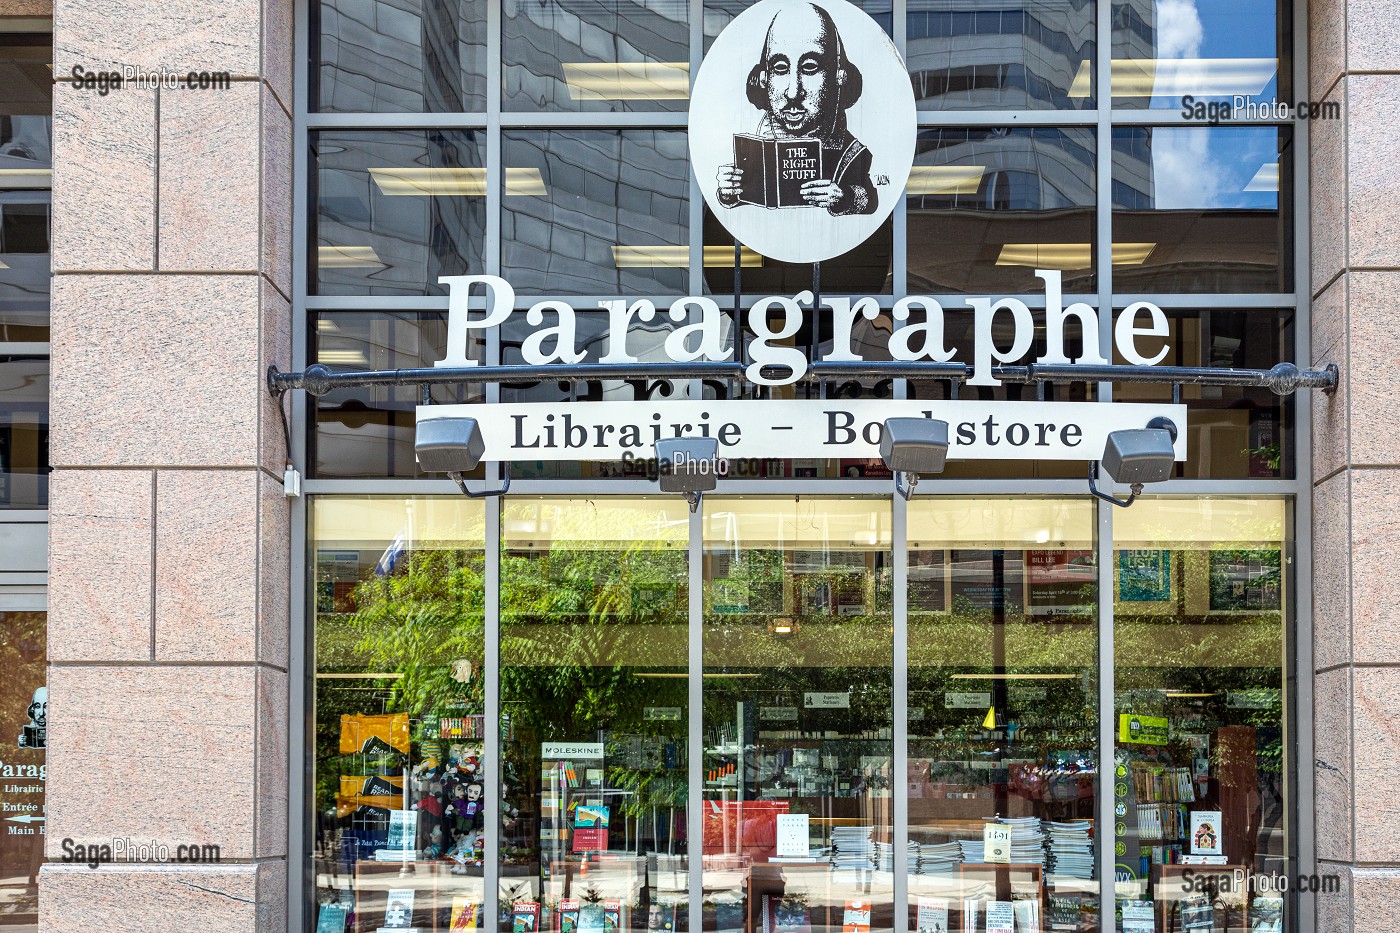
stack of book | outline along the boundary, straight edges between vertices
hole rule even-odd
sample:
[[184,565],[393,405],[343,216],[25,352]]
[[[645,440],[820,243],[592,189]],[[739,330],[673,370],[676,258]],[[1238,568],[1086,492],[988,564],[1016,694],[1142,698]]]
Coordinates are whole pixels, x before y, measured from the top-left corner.
[[956,871],[956,867],[963,861],[962,850],[957,842],[926,844],[910,841],[909,846],[909,867],[912,874],[928,874],[951,875]]
[[1091,834],[1092,823],[1086,819],[1066,822],[1045,821],[1043,825],[1048,839],[1048,881],[1074,880],[1091,880],[1094,876],[1094,858]]
[[870,869],[875,867],[877,856],[876,845],[871,838],[873,826],[837,826],[832,829],[833,868],[851,868]]
[[1002,818],[996,821],[1011,828],[1011,846],[1010,863],[1015,864],[1037,864],[1044,865],[1046,855],[1045,846],[1046,839],[1041,826],[1041,819],[1034,817]]

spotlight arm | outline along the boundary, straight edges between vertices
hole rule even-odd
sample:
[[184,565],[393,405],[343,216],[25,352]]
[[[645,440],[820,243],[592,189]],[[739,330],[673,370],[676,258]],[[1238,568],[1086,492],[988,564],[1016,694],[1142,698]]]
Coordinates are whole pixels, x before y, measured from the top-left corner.
[[918,474],[912,472],[896,471],[894,475],[895,487],[897,493],[906,500],[910,499],[919,480]]
[[467,486],[462,474],[457,472],[451,472],[447,475],[458,485],[463,494],[472,499],[486,498],[505,495],[508,491],[511,483],[510,468],[510,461],[505,461],[503,465],[503,482],[501,486],[495,489],[486,489],[476,492],[471,491]]
[[1117,506],[1125,508],[1131,506],[1143,490],[1143,483],[1135,483],[1130,486],[1130,494],[1127,499],[1120,499],[1098,489],[1095,482],[1098,476],[1098,461],[1090,461],[1088,465],[1088,477],[1089,491],[1096,497]]

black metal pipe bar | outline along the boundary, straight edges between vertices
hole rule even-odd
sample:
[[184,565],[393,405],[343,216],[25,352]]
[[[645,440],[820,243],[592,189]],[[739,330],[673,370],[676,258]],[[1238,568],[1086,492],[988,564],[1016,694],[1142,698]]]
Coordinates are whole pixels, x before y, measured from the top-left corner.
[[[626,364],[547,364],[336,372],[324,364],[314,364],[301,373],[284,373],[270,366],[267,384],[274,395],[299,387],[318,397],[338,388],[408,385],[518,383],[552,381],[581,382],[594,380],[743,378],[744,365],[731,362],[647,362]],[[1104,382],[1266,387],[1282,396],[1302,388],[1321,389],[1331,395],[1338,383],[1338,369],[1333,363],[1320,370],[1301,370],[1292,363],[1281,363],[1269,370],[1119,365],[1058,365],[994,366],[991,373],[998,381],[1017,383],[1076,383]],[[953,362],[851,361],[818,361],[810,365],[801,380],[840,378],[888,378],[941,380],[964,384],[971,376],[970,366]],[[785,366],[764,367],[765,374],[784,375]]]
[[1338,370],[1334,363],[1319,370],[1301,370],[1293,363],[1280,363],[1268,370],[1162,366],[1031,364],[1029,368],[1031,380],[1055,383],[1090,382],[1099,381],[1123,383],[1152,383],[1156,384],[1265,387],[1280,395],[1288,395],[1300,388],[1322,389],[1329,394],[1337,388]]

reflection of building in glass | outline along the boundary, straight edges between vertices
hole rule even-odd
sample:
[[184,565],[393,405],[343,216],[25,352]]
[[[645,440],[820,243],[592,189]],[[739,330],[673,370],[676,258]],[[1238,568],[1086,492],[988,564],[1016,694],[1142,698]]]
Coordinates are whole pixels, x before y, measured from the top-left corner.
[[502,28],[503,108],[513,110],[578,110],[685,109],[689,89],[689,47],[688,4],[682,0],[553,0],[504,3]]
[[909,284],[910,292],[1036,292],[1042,287],[1032,272],[1037,267],[1063,270],[1065,292],[1093,291],[1092,248],[1095,194],[1095,151],[1093,131],[1086,129],[948,129],[921,132],[908,188]]
[[506,164],[518,170],[536,171],[543,184],[538,194],[506,194],[502,216],[502,273],[520,295],[683,294],[687,291],[689,167],[685,132],[677,130],[526,132],[506,134],[502,146]]
[[324,133],[314,143],[321,162],[317,173],[315,280],[320,294],[418,294],[444,291],[437,283],[439,276],[480,272],[485,230],[485,175],[482,148],[474,131],[411,131],[387,133]]
[[1022,0],[991,9],[969,0],[914,0],[909,4],[906,58],[913,82],[915,96],[921,107],[932,109],[1077,109],[1093,107],[1094,5],[1090,0]]
[[320,96],[323,109],[342,112],[405,111],[447,112],[482,109],[485,104],[485,4],[479,0],[425,3],[421,0],[328,0],[320,5]]

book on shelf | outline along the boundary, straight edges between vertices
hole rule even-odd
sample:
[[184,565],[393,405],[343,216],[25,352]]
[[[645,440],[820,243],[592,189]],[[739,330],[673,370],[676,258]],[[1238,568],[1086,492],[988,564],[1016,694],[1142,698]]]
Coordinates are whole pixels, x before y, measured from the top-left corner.
[[322,904],[319,911],[316,929],[316,933],[345,933],[348,915],[345,906],[338,903],[332,904]]
[[463,933],[482,930],[479,916],[481,905],[478,899],[467,895],[458,895],[453,897],[450,916],[449,933]]
[[986,933],[1016,933],[1015,926],[1015,909],[1012,901],[989,901],[987,905],[986,916]]
[[379,929],[385,931],[407,931],[413,929],[412,919],[415,891],[409,887],[405,889],[389,889],[383,924]]
[[576,899],[567,898],[559,900],[556,911],[556,933],[578,933],[581,902]]
[[1154,906],[1153,901],[1131,900],[1121,900],[1120,904],[1122,919],[1121,933],[1156,933]]
[[735,167],[742,172],[738,197],[740,202],[772,209],[809,206],[801,194],[802,184],[822,179],[822,149],[820,141],[814,138],[771,139],[745,134],[736,134],[733,139]]
[[917,900],[916,933],[949,933],[949,901],[943,898],[927,897],[920,896]]
[[790,895],[781,896],[763,895],[762,903],[763,913],[763,933],[812,933],[810,910],[804,899]]
[[871,927],[871,902],[866,900],[847,900],[844,905],[842,927],[842,933],[870,933]]
[[540,914],[540,905],[536,902],[521,901],[514,904],[512,908],[512,933],[537,933]]
[[604,900],[602,907],[602,933],[620,933],[621,927],[621,902],[617,900]]

